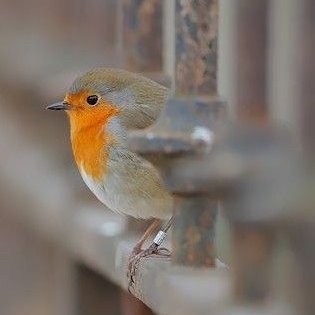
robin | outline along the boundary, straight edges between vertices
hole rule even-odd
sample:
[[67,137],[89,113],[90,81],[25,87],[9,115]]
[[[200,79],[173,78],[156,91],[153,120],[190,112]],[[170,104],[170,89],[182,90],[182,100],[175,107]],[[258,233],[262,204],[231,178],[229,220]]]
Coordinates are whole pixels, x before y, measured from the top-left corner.
[[[129,260],[129,275],[132,282],[136,266],[141,258],[152,254],[168,256],[170,252],[159,248],[171,223],[172,198],[165,189],[157,171],[151,164],[129,149],[127,145],[127,133],[131,130],[142,129],[151,125],[158,117],[164,105],[169,94],[169,89],[143,76],[118,69],[99,68],[88,72],[76,79],[62,102],[50,105],[46,109],[55,110],[65,110],[70,120],[70,133],[73,155],[81,176],[86,184],[98,199],[110,209],[117,213],[124,214],[143,219],[156,218],[134,247]],[[160,223],[160,219],[169,219],[168,223],[165,228],[159,231],[152,244],[146,249],[142,249],[143,244]]]

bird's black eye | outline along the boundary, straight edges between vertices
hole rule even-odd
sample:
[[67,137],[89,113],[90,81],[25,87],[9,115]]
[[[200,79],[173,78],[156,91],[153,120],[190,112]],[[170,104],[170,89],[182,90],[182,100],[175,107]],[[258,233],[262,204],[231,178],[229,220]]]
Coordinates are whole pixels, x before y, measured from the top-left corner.
[[99,97],[96,95],[92,95],[88,96],[86,100],[88,104],[92,106],[96,105],[96,104],[98,101]]

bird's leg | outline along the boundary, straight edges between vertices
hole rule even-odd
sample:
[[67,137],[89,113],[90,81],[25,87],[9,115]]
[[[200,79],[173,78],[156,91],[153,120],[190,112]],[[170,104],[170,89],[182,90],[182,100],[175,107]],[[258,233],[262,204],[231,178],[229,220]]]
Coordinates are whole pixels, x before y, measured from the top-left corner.
[[[147,249],[141,250],[141,247],[145,241],[156,227],[157,223],[153,222],[149,227],[136,245],[129,259],[128,272],[127,276],[129,279],[128,291],[130,292],[131,287],[134,282],[134,277],[139,263],[142,258],[147,257],[151,255],[155,255],[159,257],[170,257],[170,251],[165,248],[159,248],[166,236],[168,231],[171,226],[173,221],[173,217],[166,223],[166,224],[156,235],[152,243]],[[137,254],[135,254],[135,249],[137,250]]]
[[160,224],[160,220],[158,219],[154,219],[154,220],[149,226],[141,237],[138,241],[133,248],[133,249],[129,258],[129,262],[130,261],[138,254],[142,251],[142,247],[145,242],[149,237],[155,230],[158,226]]

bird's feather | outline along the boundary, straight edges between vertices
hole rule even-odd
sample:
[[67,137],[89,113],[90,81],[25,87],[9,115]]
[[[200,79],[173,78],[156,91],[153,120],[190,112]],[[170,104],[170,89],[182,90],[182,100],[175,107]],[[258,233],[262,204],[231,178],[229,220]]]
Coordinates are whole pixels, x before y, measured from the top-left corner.
[[92,93],[94,92],[99,94],[106,100],[111,102],[121,110],[120,117],[125,128],[130,129],[141,129],[150,126],[159,116],[169,94],[169,89],[148,78],[137,74],[122,70],[106,68],[98,68],[87,73],[76,79],[69,92],[76,93],[82,90],[88,90]]

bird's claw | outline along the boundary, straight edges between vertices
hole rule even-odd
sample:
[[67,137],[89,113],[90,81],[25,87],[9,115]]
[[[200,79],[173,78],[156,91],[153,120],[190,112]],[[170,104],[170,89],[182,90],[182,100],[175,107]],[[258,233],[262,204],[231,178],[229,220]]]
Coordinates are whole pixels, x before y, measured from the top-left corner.
[[146,249],[142,250],[139,252],[133,251],[131,255],[130,256],[128,265],[127,278],[129,279],[128,288],[129,293],[131,293],[131,289],[133,286],[135,282],[135,277],[137,269],[142,258],[148,257],[152,255],[156,256],[157,257],[170,257],[170,251],[166,248],[159,248],[157,244],[153,243]]

